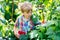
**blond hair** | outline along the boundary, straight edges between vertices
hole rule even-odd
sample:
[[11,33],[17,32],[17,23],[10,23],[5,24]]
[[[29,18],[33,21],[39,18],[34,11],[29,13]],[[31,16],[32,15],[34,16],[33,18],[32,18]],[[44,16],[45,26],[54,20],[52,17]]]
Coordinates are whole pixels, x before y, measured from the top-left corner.
[[24,12],[30,12],[28,11],[32,10],[32,4],[29,2],[24,2],[20,7],[21,11]]

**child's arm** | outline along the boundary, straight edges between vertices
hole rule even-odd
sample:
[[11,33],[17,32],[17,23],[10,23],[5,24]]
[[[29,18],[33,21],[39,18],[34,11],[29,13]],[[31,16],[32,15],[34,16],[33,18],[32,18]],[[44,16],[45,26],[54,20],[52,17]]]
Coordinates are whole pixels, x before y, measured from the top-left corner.
[[41,25],[42,24],[39,20],[38,18],[34,24],[34,26]]
[[14,26],[14,34],[18,39],[19,37],[18,31],[17,27]]
[[38,21],[38,22],[33,25],[37,26],[35,25],[41,25],[41,22]]
[[14,35],[18,38],[19,38],[18,29],[18,17],[17,19],[14,26]]

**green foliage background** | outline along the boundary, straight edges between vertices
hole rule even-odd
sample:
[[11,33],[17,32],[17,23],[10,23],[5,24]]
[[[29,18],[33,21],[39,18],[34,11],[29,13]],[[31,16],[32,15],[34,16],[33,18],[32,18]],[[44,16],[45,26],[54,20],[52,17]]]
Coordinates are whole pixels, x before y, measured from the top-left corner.
[[[0,5],[2,5],[0,6],[0,38],[1,40],[6,39],[6,40],[16,40],[16,37],[15,37],[13,32],[14,23],[17,17],[20,15],[21,15],[21,11],[19,10],[19,8],[18,8],[18,3],[20,3],[20,2],[25,2],[25,1],[28,1],[31,2],[33,6],[33,18],[32,18],[35,23],[37,19],[39,18],[39,21],[43,23],[42,21],[46,21],[46,23],[40,25],[35,26],[36,28],[35,30],[32,30],[32,31],[28,32],[28,34],[27,34],[28,36],[25,36],[23,35],[20,37],[23,38],[23,37],[27,39],[27,37],[29,37],[30,40],[60,40],[60,0],[2,0],[0,1]],[[1,7],[2,6],[2,7]],[[32,34],[33,33],[33,34]],[[22,39],[23,40],[23,39]]]

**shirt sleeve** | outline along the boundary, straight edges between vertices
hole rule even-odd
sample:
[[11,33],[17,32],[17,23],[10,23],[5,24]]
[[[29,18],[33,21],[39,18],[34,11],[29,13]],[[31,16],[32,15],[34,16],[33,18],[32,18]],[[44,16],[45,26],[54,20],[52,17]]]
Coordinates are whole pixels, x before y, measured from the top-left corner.
[[17,18],[15,22],[15,25],[13,26],[18,27],[19,25],[19,18]]

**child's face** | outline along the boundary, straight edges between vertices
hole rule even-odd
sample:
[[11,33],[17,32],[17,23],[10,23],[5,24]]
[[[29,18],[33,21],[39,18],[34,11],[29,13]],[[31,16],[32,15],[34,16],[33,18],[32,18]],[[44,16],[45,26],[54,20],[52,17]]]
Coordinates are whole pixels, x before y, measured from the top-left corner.
[[27,12],[29,13],[25,12],[23,14],[26,19],[29,19],[31,17],[32,13],[32,11]]

